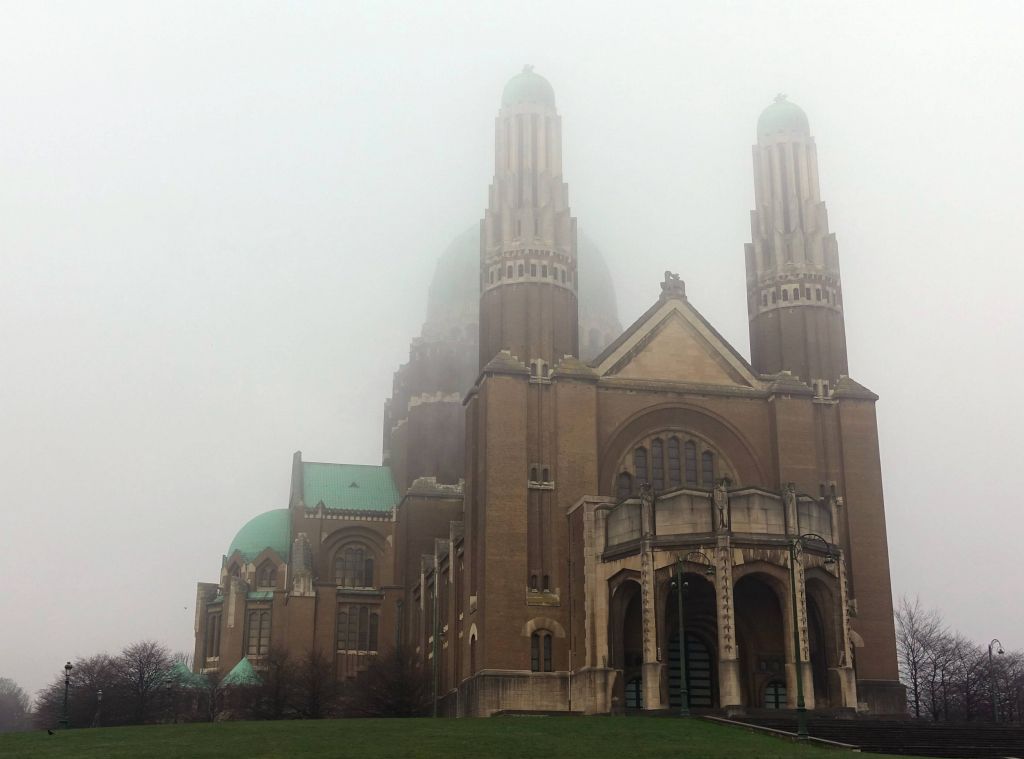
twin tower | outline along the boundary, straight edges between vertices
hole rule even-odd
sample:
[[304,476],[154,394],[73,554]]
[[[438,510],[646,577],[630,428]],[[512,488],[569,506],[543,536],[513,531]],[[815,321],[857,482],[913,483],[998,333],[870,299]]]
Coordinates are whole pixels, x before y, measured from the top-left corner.
[[[550,83],[527,67],[506,85],[496,123],[494,179],[481,229],[480,368],[504,350],[543,373],[566,356],[579,356],[577,304],[578,284],[576,220],[570,214],[567,185],[562,178],[561,122]],[[755,209],[751,214],[752,242],[745,246],[752,368],[762,375],[789,372],[824,394],[848,371],[838,253],[835,235],[829,232],[826,208],[820,196],[816,148],[804,111],[781,95],[760,115],[754,149]]]

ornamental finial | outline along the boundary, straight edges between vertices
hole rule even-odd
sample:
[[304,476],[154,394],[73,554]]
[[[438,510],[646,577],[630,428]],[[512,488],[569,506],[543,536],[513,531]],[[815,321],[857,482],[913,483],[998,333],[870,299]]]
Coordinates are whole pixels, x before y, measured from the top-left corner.
[[779,93],[774,97],[774,102],[777,103],[785,102],[787,99],[787,95],[783,93]]

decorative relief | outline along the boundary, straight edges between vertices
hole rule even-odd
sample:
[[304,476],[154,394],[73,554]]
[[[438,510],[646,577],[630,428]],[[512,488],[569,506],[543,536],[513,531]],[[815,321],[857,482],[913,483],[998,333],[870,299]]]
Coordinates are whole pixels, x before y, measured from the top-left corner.
[[798,617],[798,626],[800,641],[801,661],[809,661],[808,627],[806,597],[805,574],[802,558],[802,552],[798,548],[795,564]]
[[739,658],[735,643],[734,612],[732,594],[733,583],[731,553],[728,538],[723,538],[716,549],[717,588],[719,603],[718,615],[719,643],[722,659],[734,659]]

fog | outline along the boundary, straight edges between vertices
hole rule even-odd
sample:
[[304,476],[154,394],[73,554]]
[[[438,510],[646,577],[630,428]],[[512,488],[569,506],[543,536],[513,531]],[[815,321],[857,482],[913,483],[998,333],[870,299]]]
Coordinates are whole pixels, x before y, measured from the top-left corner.
[[664,269],[680,272],[691,301],[739,351],[748,355],[743,248],[753,201],[751,152],[757,116],[779,91],[804,108],[817,141],[822,192],[840,248],[851,376],[881,395],[878,408],[894,591],[941,608],[952,625],[983,643],[997,635],[1008,648],[1024,648],[1024,614],[1017,577],[1022,515],[1016,475],[1024,442],[1024,412],[1012,389],[1024,370],[1022,101],[1024,4],[1016,3],[469,3],[232,3],[0,3],[0,577],[0,672],[34,692],[70,660],[148,637],[191,650],[196,581],[216,581],[221,559],[237,529],[253,514],[286,505],[292,451],[309,460],[380,464],[382,404],[424,318],[427,287],[440,252],[483,214],[493,167],[493,128],[502,86],[528,62],[553,83],[564,127],[564,173],[578,226],[601,247],[615,280],[622,323],[629,325],[657,298]]

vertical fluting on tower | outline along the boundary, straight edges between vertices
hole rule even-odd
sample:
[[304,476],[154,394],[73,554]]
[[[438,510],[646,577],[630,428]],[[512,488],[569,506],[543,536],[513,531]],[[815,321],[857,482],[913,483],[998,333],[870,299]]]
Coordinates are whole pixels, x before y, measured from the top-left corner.
[[577,259],[576,220],[570,215],[567,186],[562,179],[561,126],[551,85],[528,66],[506,85],[496,123],[494,178],[489,191],[489,203],[481,224],[480,366],[484,366],[502,350],[508,350],[522,362],[541,361],[551,366],[565,355],[578,355]]
[[823,392],[848,370],[838,250],[835,235],[829,232],[826,206],[820,197],[816,146],[804,111],[781,95],[760,115],[754,152],[755,208],[751,213],[752,242],[745,246],[752,365],[761,373],[771,374],[786,370]]

